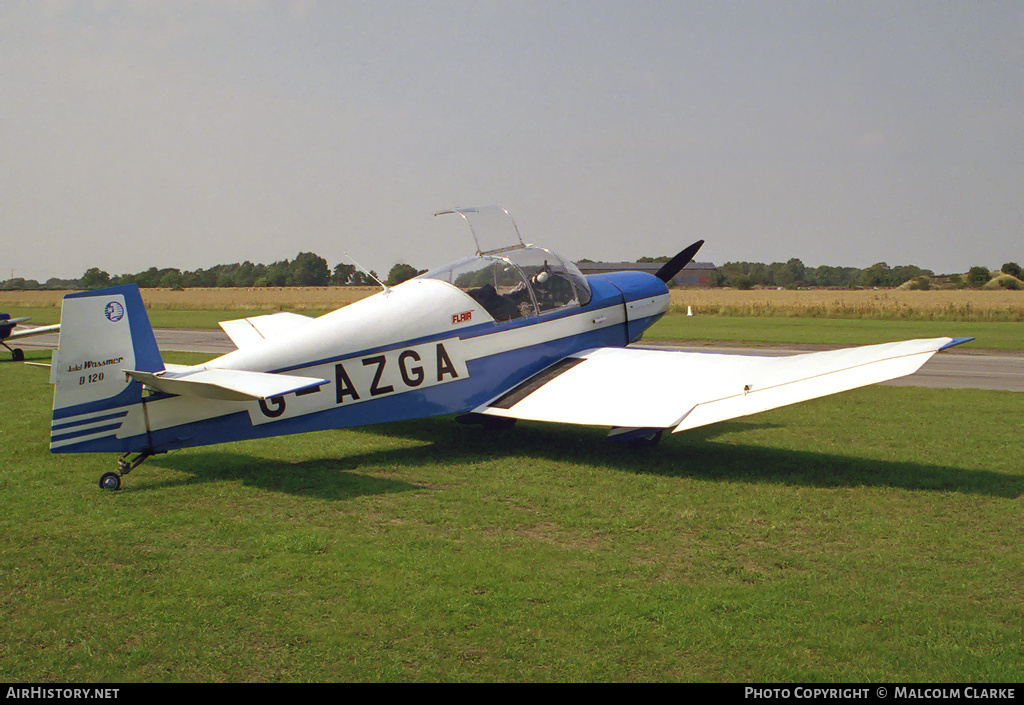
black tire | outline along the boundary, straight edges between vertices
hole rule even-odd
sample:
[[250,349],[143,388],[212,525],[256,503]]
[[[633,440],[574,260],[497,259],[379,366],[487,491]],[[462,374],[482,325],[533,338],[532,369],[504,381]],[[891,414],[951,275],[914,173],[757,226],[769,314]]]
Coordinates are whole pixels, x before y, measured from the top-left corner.
[[114,491],[119,490],[121,483],[120,477],[117,473],[109,472],[101,476],[99,483],[99,487],[102,489]]
[[635,449],[641,450],[646,449],[653,449],[658,447],[662,436],[663,431],[660,430],[648,437],[635,440],[630,442],[630,445]]
[[12,359],[15,361],[24,361],[25,354],[23,350],[19,348],[12,349]]

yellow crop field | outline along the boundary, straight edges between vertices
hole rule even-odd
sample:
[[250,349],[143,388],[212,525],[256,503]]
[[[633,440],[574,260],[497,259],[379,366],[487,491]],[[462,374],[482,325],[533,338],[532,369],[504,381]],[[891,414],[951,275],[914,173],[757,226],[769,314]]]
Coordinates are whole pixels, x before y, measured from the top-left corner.
[[[282,287],[236,288],[225,287],[221,288],[193,288],[178,290],[159,288],[142,288],[142,296],[147,308],[167,310],[269,310],[292,309],[305,310],[336,309],[379,291],[380,287]],[[59,307],[62,298],[68,291],[0,291],[0,311],[4,306],[41,308]]]
[[690,306],[694,313],[709,315],[810,317],[829,318],[874,318],[920,320],[975,320],[1024,321],[1024,290],[929,290],[925,291],[893,289],[832,290],[720,289],[676,289],[671,292],[671,313],[686,313]]
[[[689,307],[696,313],[704,315],[807,317],[828,318],[874,318],[920,320],[969,320],[1024,321],[1024,290],[936,290],[920,291],[896,289],[861,290],[676,289],[671,292],[671,313],[686,313]],[[268,287],[264,288],[198,288],[179,290],[148,288],[141,292],[148,308],[159,310],[333,310],[380,291],[379,287]],[[59,307],[64,291],[0,291],[0,309],[23,307],[38,308]]]

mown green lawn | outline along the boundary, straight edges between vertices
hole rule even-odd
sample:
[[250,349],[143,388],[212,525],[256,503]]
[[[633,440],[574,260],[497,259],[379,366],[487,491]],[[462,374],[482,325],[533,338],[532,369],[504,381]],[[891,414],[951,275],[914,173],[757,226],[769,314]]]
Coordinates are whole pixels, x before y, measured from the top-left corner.
[[637,451],[606,442],[603,430],[531,424],[488,434],[445,418],[224,445],[155,457],[127,477],[119,493],[98,490],[98,477],[113,466],[113,456],[52,455],[47,452],[50,397],[45,371],[2,361],[3,420],[0,532],[0,670],[6,681],[786,681],[1021,682],[1021,653],[1021,497],[1024,491],[1020,446],[1024,393],[874,387],[665,438],[655,450]]

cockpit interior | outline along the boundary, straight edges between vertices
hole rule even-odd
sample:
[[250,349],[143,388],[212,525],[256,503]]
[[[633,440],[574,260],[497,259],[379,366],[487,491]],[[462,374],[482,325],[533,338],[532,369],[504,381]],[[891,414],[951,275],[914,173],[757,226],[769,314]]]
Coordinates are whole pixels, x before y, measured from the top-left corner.
[[544,248],[523,245],[498,252],[490,252],[465,259],[419,276],[445,281],[463,290],[476,301],[497,321],[506,321],[539,315],[562,308],[584,306],[590,301],[591,291],[586,279],[574,264]]

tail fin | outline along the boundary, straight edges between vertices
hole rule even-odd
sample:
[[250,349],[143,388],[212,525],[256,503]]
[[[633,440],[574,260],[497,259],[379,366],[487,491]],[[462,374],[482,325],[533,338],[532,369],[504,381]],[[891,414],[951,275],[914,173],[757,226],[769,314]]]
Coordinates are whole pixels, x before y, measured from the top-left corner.
[[142,400],[142,384],[126,377],[124,370],[155,372],[163,370],[164,366],[137,286],[133,284],[66,295],[62,307],[60,342],[52,362],[51,379],[55,387],[50,451],[70,452],[123,450],[113,442],[130,406]]

